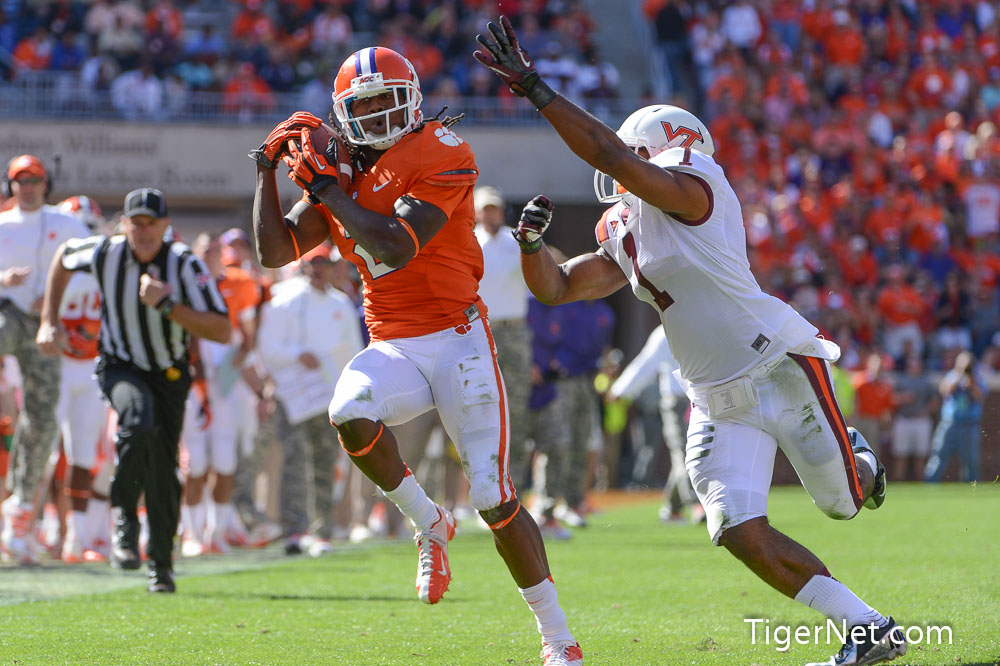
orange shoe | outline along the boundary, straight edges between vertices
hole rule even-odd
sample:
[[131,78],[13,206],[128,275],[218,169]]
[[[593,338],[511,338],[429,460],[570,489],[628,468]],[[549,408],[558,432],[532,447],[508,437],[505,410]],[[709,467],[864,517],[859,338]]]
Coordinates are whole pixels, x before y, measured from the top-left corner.
[[543,643],[543,647],[541,655],[544,666],[583,666],[583,660],[582,650],[577,642],[559,641],[551,644]]
[[429,530],[416,533],[414,539],[418,548],[418,568],[416,580],[416,587],[419,599],[425,603],[434,604],[439,601],[448,588],[451,578],[447,552],[448,542],[455,536],[455,521],[450,511],[438,506],[439,518]]
[[83,560],[86,562],[108,562],[108,557],[97,549],[85,549],[83,552]]

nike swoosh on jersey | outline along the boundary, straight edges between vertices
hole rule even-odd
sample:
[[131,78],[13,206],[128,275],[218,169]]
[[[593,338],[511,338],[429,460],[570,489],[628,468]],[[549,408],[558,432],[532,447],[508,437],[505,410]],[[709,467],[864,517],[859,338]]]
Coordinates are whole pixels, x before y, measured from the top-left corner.
[[390,181],[386,181],[380,185],[373,185],[372,190],[373,192],[377,192],[379,191],[389,184]]

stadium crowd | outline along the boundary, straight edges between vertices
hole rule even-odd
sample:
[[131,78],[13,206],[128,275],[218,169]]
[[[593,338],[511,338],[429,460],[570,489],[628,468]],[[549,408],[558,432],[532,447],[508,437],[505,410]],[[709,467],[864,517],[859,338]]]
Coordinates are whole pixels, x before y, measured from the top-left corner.
[[[978,428],[983,397],[973,389],[956,398],[956,386],[982,386],[984,377],[1000,373],[1000,14],[993,2],[854,0],[700,2],[645,0],[642,8],[655,42],[647,97],[695,109],[708,121],[718,149],[716,155],[743,204],[751,267],[764,289],[788,301],[844,350],[838,366],[838,394],[846,416],[875,445],[892,451],[894,478],[924,478],[926,457],[955,450],[963,459],[963,479],[977,479],[978,453],[958,450],[953,426]],[[107,90],[127,117],[158,117],[188,91],[220,91],[228,114],[250,118],[274,108],[274,93],[300,93],[303,109],[328,110],[333,70],[364,33],[411,59],[426,91],[461,109],[462,96],[496,97],[498,106],[518,102],[468,56],[483,18],[499,10],[512,18],[529,53],[543,54],[538,67],[570,97],[598,99],[617,96],[618,73],[596,53],[594,21],[578,0],[521,2],[395,2],[391,0],[195,2],[106,0],[40,3],[0,2],[0,71],[9,79],[49,70],[64,72],[86,90]],[[372,499],[371,485],[342,467],[318,471],[317,485],[346,500],[336,520],[306,542],[299,539],[307,527],[291,518],[276,527],[253,501],[254,477],[278,431],[264,426],[278,412],[274,381],[264,373],[244,380],[264,433],[240,457],[233,499],[239,512],[224,513],[228,525],[207,527],[207,509],[185,510],[186,554],[225,550],[228,544],[262,543],[284,535],[288,551],[326,552],[328,539],[398,532],[398,515]],[[636,428],[626,428],[625,404],[606,397],[602,433],[595,429],[583,452],[605,450],[604,473],[590,467],[588,484],[631,485],[656,481]],[[288,275],[265,275],[254,262],[246,233],[234,229],[221,238],[223,262],[251,274],[263,296],[274,281],[317,280],[361,306],[358,284],[335,254],[313,258]],[[596,329],[588,358],[572,374],[593,378],[593,412],[621,370],[621,361]],[[538,511],[550,537],[570,536],[553,519],[584,525],[587,502],[576,500],[560,513],[543,504]],[[0,392],[0,432],[9,437],[16,418],[16,388],[6,384]],[[535,386],[555,390],[570,372],[536,358]],[[539,340],[561,315],[526,315]],[[427,452],[442,467],[449,467],[448,446],[430,436]],[[310,273],[312,260],[341,267],[321,279]],[[925,474],[939,481],[949,461],[939,456]],[[563,331],[579,339],[583,324],[568,313]],[[462,507],[461,489],[441,482],[440,493],[449,485],[448,505]],[[654,410],[632,409],[633,421],[659,418]],[[535,355],[549,354],[566,340],[556,337]],[[205,401],[190,408],[197,417],[212,409]],[[204,17],[231,16],[227,29]],[[265,307],[260,298],[249,305],[258,316]],[[304,497],[281,500],[305,507]],[[548,404],[533,396],[537,412]]]
[[525,44],[541,56],[540,69],[559,80],[561,89],[578,99],[615,97],[618,75],[613,65],[601,59],[591,38],[595,23],[579,0],[535,0],[531,2],[403,2],[388,0],[201,0],[108,0],[38,3],[9,0],[0,4],[0,77],[16,80],[38,72],[57,73],[55,98],[68,108],[99,108],[104,94],[114,110],[130,118],[164,119],[190,106],[189,92],[220,93],[222,113],[249,121],[275,112],[277,95],[298,96],[300,107],[326,115],[335,71],[344,58],[365,42],[391,47],[412,61],[421,78],[424,95],[450,103],[464,96],[492,97],[501,94],[512,104],[511,95],[468,57],[475,44],[474,34],[496,9],[522,18]]

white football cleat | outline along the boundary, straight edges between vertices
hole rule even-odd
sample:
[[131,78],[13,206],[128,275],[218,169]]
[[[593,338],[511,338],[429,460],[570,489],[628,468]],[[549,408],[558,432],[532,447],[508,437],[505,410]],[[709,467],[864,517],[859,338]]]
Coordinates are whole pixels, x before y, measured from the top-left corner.
[[186,532],[182,537],[181,548],[181,554],[185,557],[197,557],[201,555],[205,552],[205,547],[201,541],[190,532]]
[[15,496],[11,496],[0,505],[3,521],[3,527],[0,531],[0,556],[5,561],[15,561],[21,564],[36,564],[40,562],[40,554],[42,548],[31,533],[30,525],[32,517],[31,506],[22,505]]
[[559,641],[551,643],[543,643],[541,654],[542,661],[544,666],[583,666],[583,657],[582,650],[577,642],[573,641]]
[[322,538],[318,538],[309,545],[307,551],[310,557],[318,558],[333,552],[333,547],[330,541]]
[[438,519],[429,530],[415,533],[414,539],[418,548],[418,566],[416,584],[419,599],[425,603],[436,604],[447,590],[450,583],[451,577],[447,551],[449,542],[455,535],[455,521],[450,511],[438,505]]

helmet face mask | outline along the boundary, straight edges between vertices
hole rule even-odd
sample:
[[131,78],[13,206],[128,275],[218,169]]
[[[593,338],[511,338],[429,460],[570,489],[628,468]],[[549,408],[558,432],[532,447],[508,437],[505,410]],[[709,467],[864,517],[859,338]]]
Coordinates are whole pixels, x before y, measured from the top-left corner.
[[[333,99],[333,113],[344,131],[346,139],[354,145],[369,146],[381,150],[391,147],[404,135],[419,126],[422,116],[419,108],[422,101],[418,77],[410,62],[395,51],[382,47],[371,47],[360,50],[347,58],[337,74]],[[356,116],[357,101],[386,95],[388,103],[381,107],[375,105],[376,111]],[[367,128],[380,119],[385,130],[377,133]]]
[[[714,142],[706,125],[691,113],[678,107],[667,105],[651,105],[633,112],[622,124],[617,133],[620,139],[635,152],[645,149],[649,160],[669,148],[684,147],[712,156],[715,151]],[[597,170],[594,177],[595,193],[601,203],[612,203],[623,200],[630,204],[632,196],[617,181]]]

